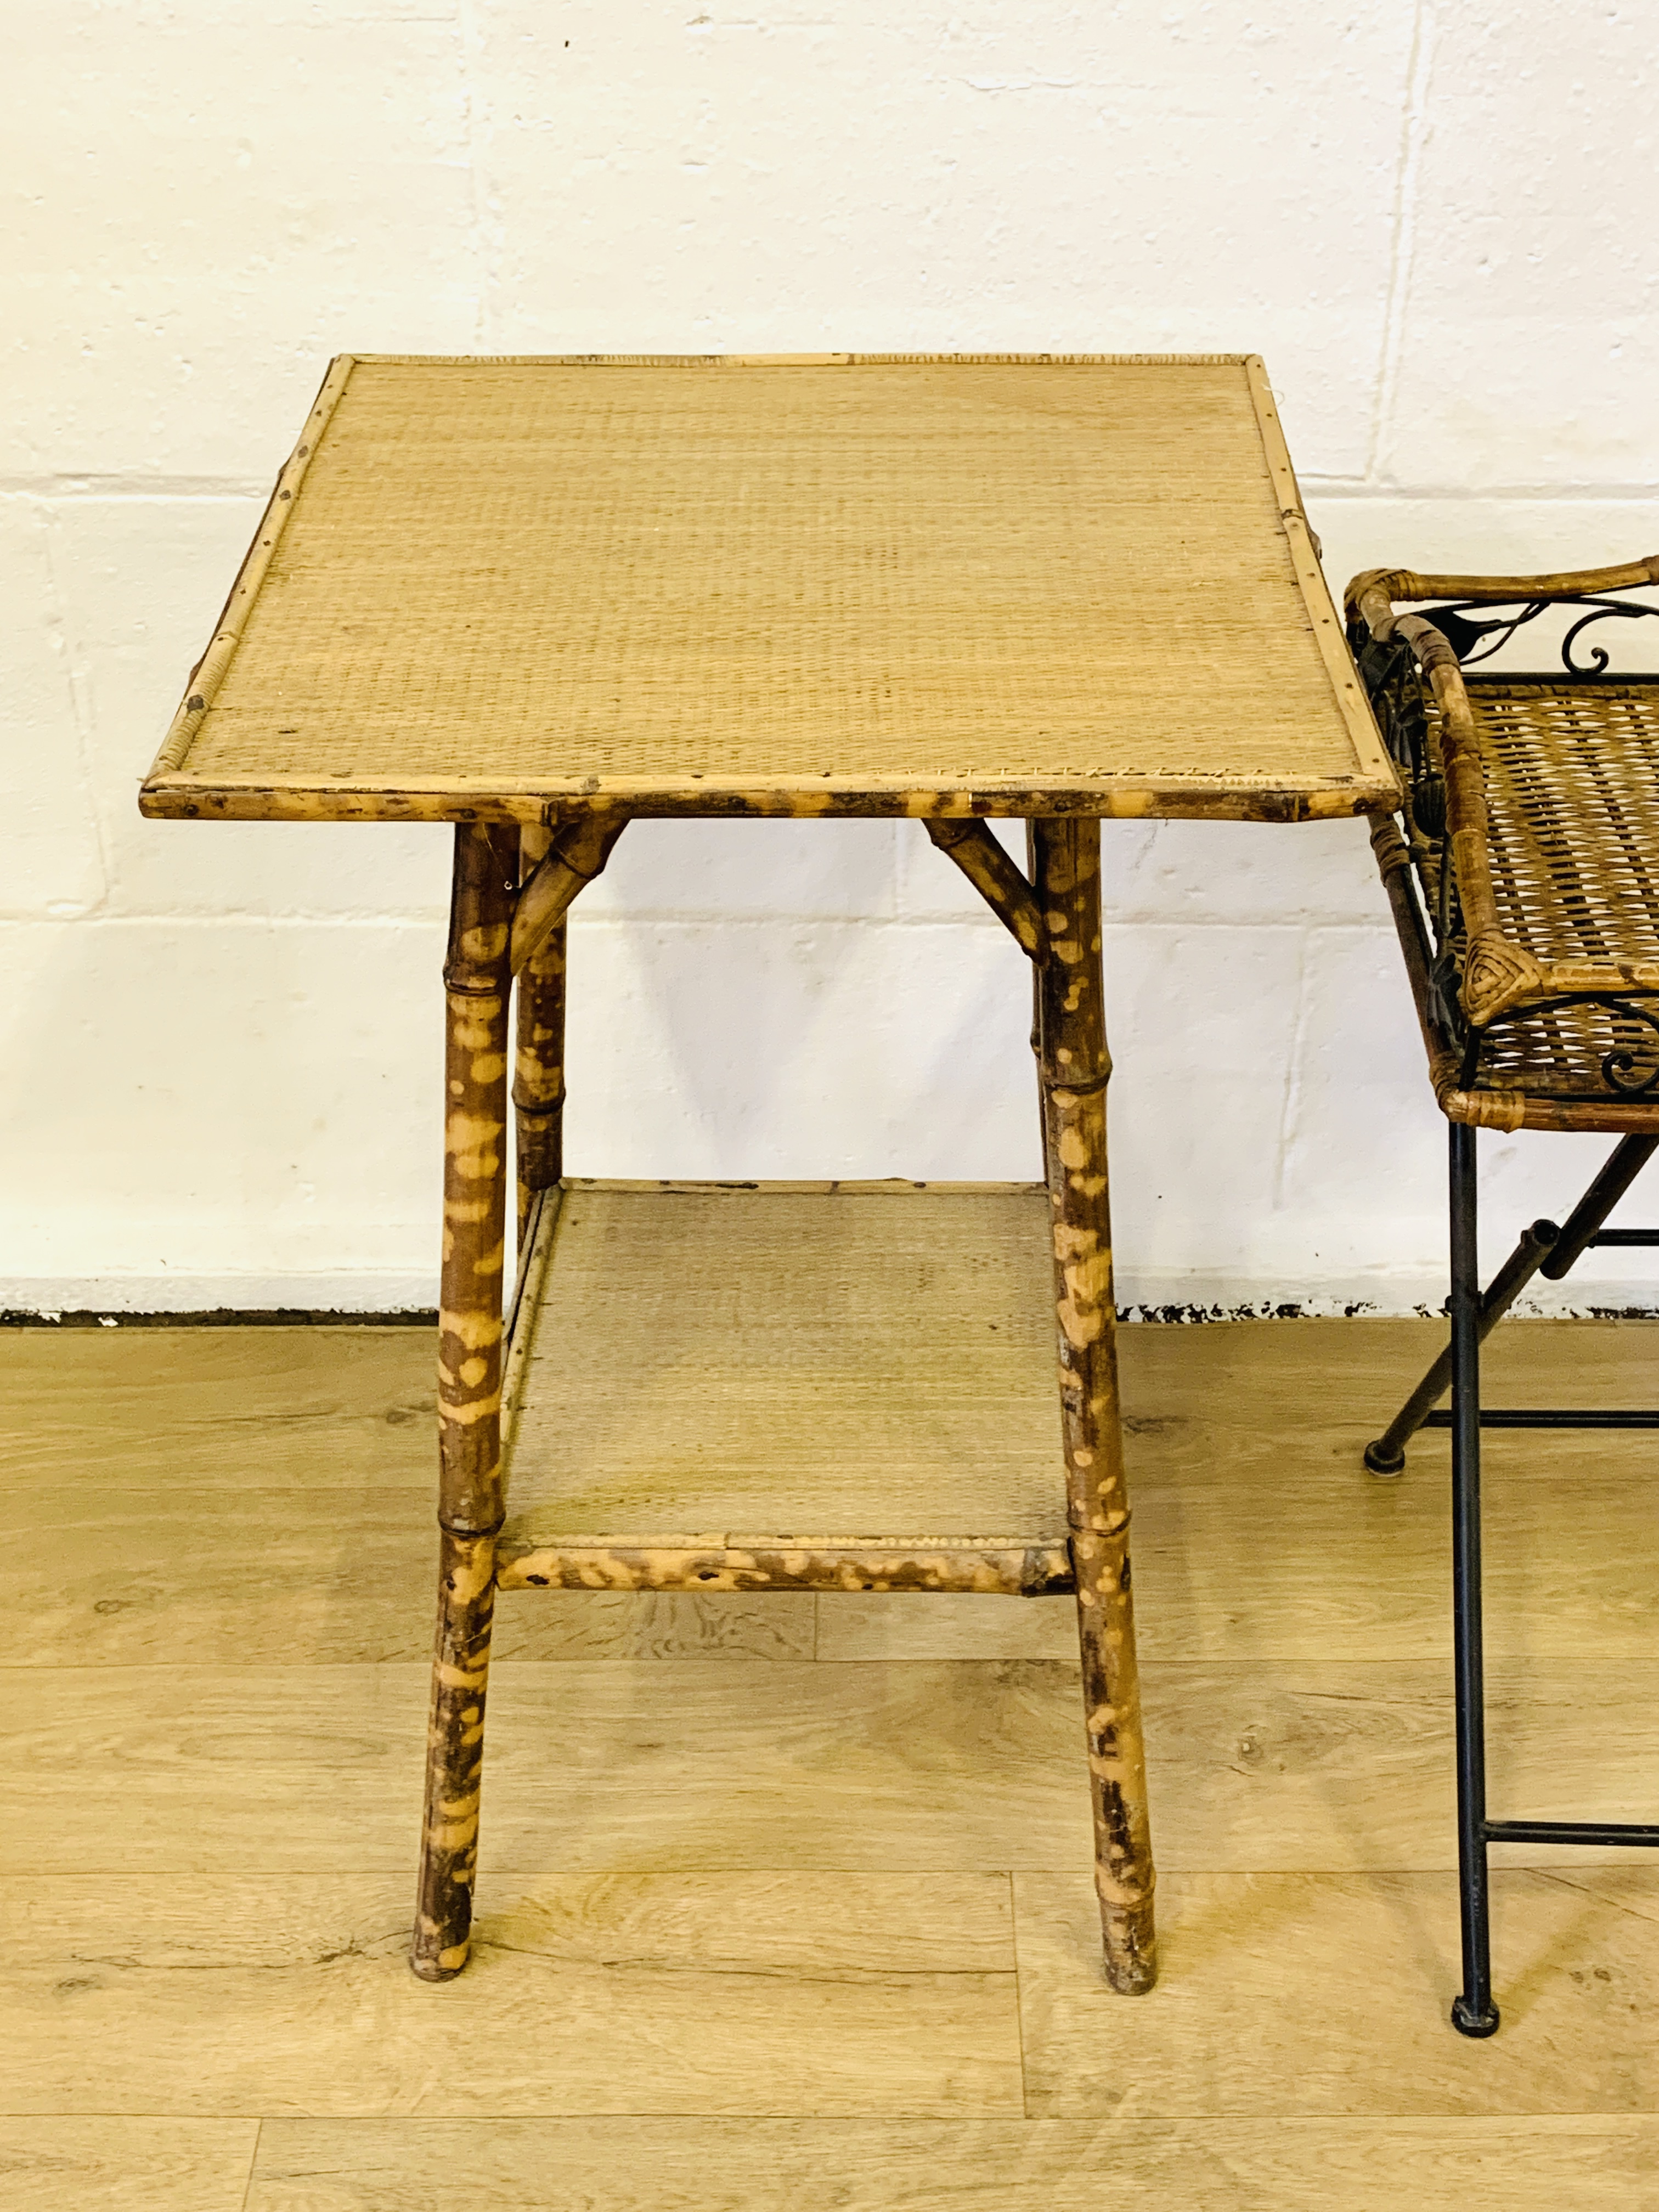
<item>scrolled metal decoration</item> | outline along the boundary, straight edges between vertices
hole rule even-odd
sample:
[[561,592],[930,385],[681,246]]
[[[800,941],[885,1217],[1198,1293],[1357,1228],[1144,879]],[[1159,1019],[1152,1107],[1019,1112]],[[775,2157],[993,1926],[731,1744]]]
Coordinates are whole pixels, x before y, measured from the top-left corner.
[[1616,1046],[1601,1059],[1601,1072],[1608,1088],[1629,1099],[1651,1094],[1659,1084],[1659,1017],[1649,1010],[1625,1001],[1618,1011],[1651,1031],[1655,1041],[1653,1064],[1647,1073],[1633,1082],[1630,1079],[1639,1065],[1634,1052]]
[[1468,620],[1468,610],[1485,602],[1468,601],[1427,608],[1425,616],[1445,636],[1462,665],[1475,665],[1492,657],[1522,626],[1536,619],[1552,602],[1541,599],[1525,603],[1519,614],[1481,621]]
[[1622,601],[1589,602],[1592,611],[1573,623],[1564,637],[1560,649],[1563,665],[1568,672],[1580,677],[1599,677],[1606,674],[1610,656],[1603,647],[1593,647],[1589,649],[1592,667],[1583,667],[1573,659],[1572,647],[1580,633],[1593,623],[1613,619],[1659,617],[1659,607]]
[[1521,629],[1555,605],[1588,610],[1569,629],[1560,645],[1561,663],[1567,673],[1589,682],[1607,676],[1610,656],[1602,647],[1592,647],[1588,666],[1574,658],[1573,647],[1581,632],[1593,623],[1616,619],[1659,617],[1659,606],[1622,599],[1583,598],[1571,599],[1539,599],[1519,603],[1520,611],[1479,620],[1470,618],[1472,611],[1492,603],[1469,600],[1426,607],[1424,614],[1447,639],[1462,665],[1471,668],[1491,659]]
[[[1486,1044],[1498,1042],[1504,1032],[1575,1007],[1594,1007],[1605,1012],[1613,1022],[1631,1024],[1648,1034],[1644,1038],[1617,1037],[1596,1062],[1606,1091],[1620,1099],[1632,1100],[1659,1096],[1659,1008],[1646,1003],[1593,993],[1561,994],[1523,1006],[1465,1036],[1462,1083],[1465,1088],[1476,1087]],[[1603,1094],[1577,1089],[1557,1091],[1561,1099],[1593,1103]]]

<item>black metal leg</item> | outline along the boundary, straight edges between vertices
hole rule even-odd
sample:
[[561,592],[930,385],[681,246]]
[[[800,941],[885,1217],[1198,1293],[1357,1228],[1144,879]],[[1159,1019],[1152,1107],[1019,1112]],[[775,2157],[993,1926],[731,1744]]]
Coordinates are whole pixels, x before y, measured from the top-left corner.
[[1478,1267],[1475,1131],[1455,1122],[1449,1127],[1452,1417],[1453,1549],[1458,1847],[1463,1986],[1451,2009],[1452,2024],[1468,2037],[1488,2037],[1497,2031],[1500,2017],[1492,1998],[1486,1820],[1480,1480],[1480,1289]]
[[1563,1226],[1540,1269],[1547,1279],[1562,1279],[1589,1245],[1653,1244],[1652,1231],[1601,1232],[1607,1215],[1621,1199],[1659,1146],[1659,1138],[1626,1135],[1612,1152]]
[[[1659,1246],[1659,1230],[1603,1231],[1607,1213],[1659,1146],[1659,1139],[1627,1137],[1615,1148],[1564,1225],[1534,1223],[1482,1297],[1478,1269],[1476,1133],[1471,1126],[1449,1127],[1450,1341],[1385,1434],[1365,1454],[1376,1473],[1398,1472],[1404,1442],[1423,1423],[1449,1426],[1452,1433],[1454,1631],[1458,1848],[1462,1987],[1451,2008],[1452,2024],[1465,2036],[1486,2039],[1497,2032],[1501,2019],[1492,1994],[1487,1847],[1492,1842],[1659,1848],[1659,1824],[1486,1818],[1481,1565],[1480,1447],[1482,1426],[1659,1428],[1659,1412],[1543,1408],[1482,1408],[1480,1377],[1480,1345],[1523,1285],[1536,1271],[1559,1279],[1585,1249],[1595,1245]],[[1429,1410],[1449,1382],[1452,1401],[1446,1414]]]
[[[1449,1341],[1382,1436],[1365,1446],[1364,1464],[1374,1475],[1395,1476],[1405,1469],[1405,1445],[1425,1421],[1451,1382],[1453,1357]],[[1515,1249],[1480,1302],[1479,1338],[1482,1342],[1508,1311],[1516,1296],[1547,1260],[1559,1231],[1553,1223],[1540,1219],[1523,1231]]]
[[[1655,1246],[1659,1232],[1645,1231],[1603,1231],[1603,1223],[1659,1146],[1659,1138],[1627,1136],[1616,1146],[1562,1226],[1541,1218],[1522,1231],[1515,1249],[1480,1298],[1479,1336],[1483,1343],[1536,1273],[1560,1280],[1590,1245]],[[1432,1411],[1450,1384],[1452,1357],[1449,1343],[1427,1371],[1382,1435],[1366,1446],[1363,1460],[1371,1474],[1387,1477],[1403,1472],[1407,1443],[1422,1425],[1450,1425],[1447,1418]],[[1625,1413],[1560,1415],[1539,1408],[1534,1414],[1485,1415],[1486,1425],[1628,1427],[1659,1425],[1659,1416]]]

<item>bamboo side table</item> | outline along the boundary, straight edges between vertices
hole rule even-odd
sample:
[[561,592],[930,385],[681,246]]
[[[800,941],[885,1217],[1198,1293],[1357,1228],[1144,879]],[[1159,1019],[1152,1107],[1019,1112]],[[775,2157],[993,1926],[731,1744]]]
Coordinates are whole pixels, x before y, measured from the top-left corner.
[[[1106,1972],[1127,1993],[1154,1980],[1153,1875],[1135,1661],[1109,1218],[1098,818],[1172,815],[1287,822],[1391,806],[1397,790],[1320,572],[1263,369],[1255,357],[845,357],[453,360],[345,356],[334,362],[140,800],[157,817],[448,821],[457,825],[449,951],[440,1388],[440,1581],[425,1829],[413,1966],[436,1981],[465,1965],[477,1858],[489,1632],[497,1589],[589,1588],[1076,1591]],[[562,1177],[565,915],[633,817],[919,817],[1032,961],[1047,1194],[1015,1189],[580,1185]],[[503,1320],[509,1064],[517,1127],[517,1268],[511,1320]],[[1055,1329],[1065,1480],[1049,1476],[1054,1370],[1042,1329]],[[989,834],[988,815],[1028,821],[1026,871]]]

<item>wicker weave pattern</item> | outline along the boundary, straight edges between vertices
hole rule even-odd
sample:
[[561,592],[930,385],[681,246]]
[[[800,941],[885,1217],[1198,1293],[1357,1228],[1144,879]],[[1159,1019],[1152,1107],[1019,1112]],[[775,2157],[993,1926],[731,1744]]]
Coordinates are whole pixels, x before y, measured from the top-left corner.
[[[1407,784],[1404,838],[1383,823],[1372,837],[1411,971],[1437,1098],[1450,1118],[1487,1126],[1634,1132],[1659,1128],[1659,681],[1570,675],[1507,678],[1463,668],[1433,615],[1395,614],[1398,599],[1451,598],[1492,603],[1570,602],[1659,583],[1659,559],[1603,571],[1536,578],[1446,578],[1401,570],[1366,572],[1348,587],[1350,613],[1381,643],[1404,646],[1423,678],[1417,694],[1426,721],[1425,758]],[[1437,941],[1427,945],[1401,878],[1415,866]]]
[[1659,976],[1659,686],[1600,684],[1564,690],[1550,684],[1471,681],[1468,689],[1484,757],[1493,888],[1505,934],[1523,945],[1547,969],[1588,961],[1648,966]]
[[1387,787],[1388,770],[1357,693],[1342,697],[1308,601],[1280,510],[1295,494],[1273,475],[1244,362],[883,362],[731,367],[362,359],[349,368],[239,628],[196,684],[203,702],[161,781],[173,789],[422,794],[429,814],[489,793],[610,797],[637,811],[770,793],[802,812],[872,798],[883,811],[926,811],[941,793],[1059,792],[1215,794],[1224,812],[1273,793],[1285,811],[1354,811]]
[[[1559,685],[1470,679],[1467,686],[1483,760],[1492,888],[1504,934],[1539,962],[1540,999],[1577,989],[1659,984],[1659,685]],[[1495,1025],[1482,1056],[1481,1087],[1564,1098],[1602,1088],[1601,1065],[1609,1054],[1628,1053],[1638,1065],[1651,1064],[1656,1040],[1652,1030],[1607,1006],[1567,1004]],[[1466,951],[1461,930],[1453,937],[1460,963]]]

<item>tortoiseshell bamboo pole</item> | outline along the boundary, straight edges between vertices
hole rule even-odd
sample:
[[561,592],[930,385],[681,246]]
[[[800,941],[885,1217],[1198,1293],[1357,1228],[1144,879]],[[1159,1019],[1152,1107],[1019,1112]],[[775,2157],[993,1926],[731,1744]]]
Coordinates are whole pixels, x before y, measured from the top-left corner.
[[[562,1124],[566,1002],[567,925],[561,921],[543,941],[518,978],[514,1075],[512,1096],[515,1115],[518,1249],[522,1253],[537,1194],[557,1184],[562,1173]],[[526,880],[551,845],[551,832],[538,826],[520,832],[520,882]]]
[[1037,969],[1038,1029],[1047,1180],[1051,1212],[1060,1382],[1096,1850],[1096,1883],[1102,1916],[1107,1978],[1120,1993],[1141,1994],[1155,1982],[1154,1882],[1130,1582],[1129,1507],[1121,1449],[1106,1146],[1106,1092],[1110,1070],[1103,1018],[1100,894],[1100,831],[1096,819],[1037,819],[1033,836],[1036,888],[1048,938]]
[[927,817],[924,825],[931,842],[961,869],[1030,957],[1037,955],[1042,940],[1042,921],[1030,886],[983,821]]
[[495,1589],[495,1540],[504,1515],[500,1449],[510,977],[508,954],[518,848],[516,830],[460,824],[456,837],[447,986],[446,1117],[439,1368],[441,1560],[420,1884],[410,1963],[417,1976],[437,1982],[459,1973],[467,1959],[478,1829],[485,1698]]
[[531,963],[547,935],[558,926],[580,892],[601,872],[627,822],[627,817],[614,821],[603,815],[592,813],[568,824],[553,836],[534,873],[524,881],[514,917],[510,942],[510,965],[515,975]]
[[[1042,1076],[1042,989],[1040,957],[1034,956],[1031,963],[1032,1013],[1029,1042],[1036,1065],[1036,1088],[1039,1121],[1039,1135],[1046,1179],[1048,1173],[1048,1099]],[[1026,875],[1035,887],[1037,882],[1037,854],[1035,823],[1029,820],[1025,825]]]

